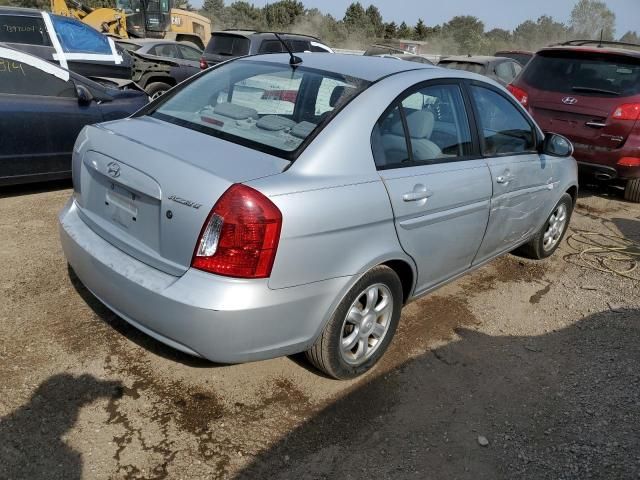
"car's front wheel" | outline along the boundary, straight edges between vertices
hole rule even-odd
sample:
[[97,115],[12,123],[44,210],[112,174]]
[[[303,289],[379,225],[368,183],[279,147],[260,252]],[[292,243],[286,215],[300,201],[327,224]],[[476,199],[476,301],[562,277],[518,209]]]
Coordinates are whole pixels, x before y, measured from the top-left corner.
[[635,179],[627,180],[625,185],[624,198],[629,201],[636,203],[640,203],[640,177]]
[[573,208],[573,201],[571,196],[566,192],[556,205],[542,227],[533,239],[521,247],[515,252],[529,258],[536,259],[541,259],[546,258],[553,254],[560,244],[569,224]]
[[152,101],[159,97],[163,95],[164,93],[172,88],[171,85],[167,84],[163,82],[154,82],[146,86],[146,89],[145,89]]
[[400,316],[403,300],[402,284],[398,276],[391,268],[384,266],[377,266],[365,274],[351,289],[339,305],[316,342],[306,353],[307,357],[312,364],[330,376],[337,379],[346,379],[353,378],[364,373],[376,364],[386,350],[395,332]]

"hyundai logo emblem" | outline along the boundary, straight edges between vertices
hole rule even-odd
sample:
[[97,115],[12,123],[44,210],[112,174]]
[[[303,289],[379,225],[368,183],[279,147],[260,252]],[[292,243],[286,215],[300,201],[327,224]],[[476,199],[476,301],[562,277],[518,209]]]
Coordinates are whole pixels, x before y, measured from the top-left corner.
[[569,105],[573,105],[577,103],[579,101],[574,97],[564,97],[562,100],[563,103]]
[[111,177],[116,178],[120,176],[120,165],[116,162],[111,162],[107,164],[107,172]]

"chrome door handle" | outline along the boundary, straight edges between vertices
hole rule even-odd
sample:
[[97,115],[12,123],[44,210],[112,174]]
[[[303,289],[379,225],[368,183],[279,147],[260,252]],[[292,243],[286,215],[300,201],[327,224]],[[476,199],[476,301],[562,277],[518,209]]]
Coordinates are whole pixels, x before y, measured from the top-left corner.
[[402,198],[404,202],[410,202],[424,200],[432,196],[432,192],[428,191],[417,191],[419,192],[415,192],[405,193]]
[[499,184],[507,184],[515,177],[513,177],[509,175],[507,176],[499,176],[496,178],[496,182]]
[[606,127],[606,124],[604,123],[594,121],[590,121],[585,123],[586,126],[596,128],[602,128]]

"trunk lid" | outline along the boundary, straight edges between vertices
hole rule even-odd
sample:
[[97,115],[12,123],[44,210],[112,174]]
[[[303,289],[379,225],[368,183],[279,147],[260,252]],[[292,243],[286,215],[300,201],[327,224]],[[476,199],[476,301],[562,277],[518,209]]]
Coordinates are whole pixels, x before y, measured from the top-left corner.
[[181,275],[189,268],[196,243],[208,214],[218,199],[231,185],[280,173],[289,165],[288,161],[201,133],[148,117],[142,117],[113,122],[90,128],[87,134],[88,143],[82,158],[74,157],[74,187],[81,217],[96,233],[115,246],[141,261],[172,275]]
[[594,145],[610,149],[622,147],[634,126],[636,120],[621,120],[613,117],[614,110],[623,104],[640,102],[640,59],[633,56],[603,51],[560,49],[550,49],[539,52],[529,64],[514,84],[526,91],[529,97],[529,108],[535,119],[543,130],[565,135],[577,144]]

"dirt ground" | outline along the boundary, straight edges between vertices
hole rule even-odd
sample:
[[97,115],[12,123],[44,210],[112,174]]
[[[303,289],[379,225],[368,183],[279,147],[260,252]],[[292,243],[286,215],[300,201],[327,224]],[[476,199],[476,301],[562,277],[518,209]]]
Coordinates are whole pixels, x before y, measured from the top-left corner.
[[[220,366],[182,355],[134,330],[94,299],[68,269],[58,241],[56,215],[70,194],[68,183],[0,191],[0,479],[150,479],[211,478],[284,479],[429,478],[632,479],[640,475],[640,281],[583,267],[585,259],[575,255],[580,237],[569,239],[551,259],[537,263],[508,255],[405,308],[397,335],[381,365],[359,381],[340,382],[321,377],[299,358],[284,358],[237,366]],[[640,243],[640,206],[624,202],[617,193],[583,190],[569,232],[600,232]]]

